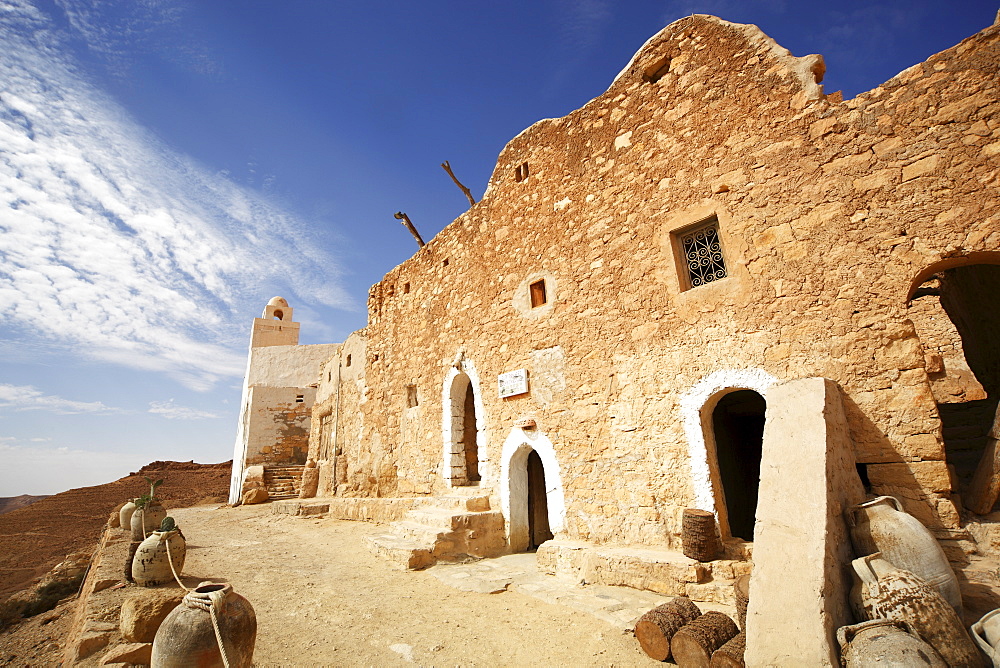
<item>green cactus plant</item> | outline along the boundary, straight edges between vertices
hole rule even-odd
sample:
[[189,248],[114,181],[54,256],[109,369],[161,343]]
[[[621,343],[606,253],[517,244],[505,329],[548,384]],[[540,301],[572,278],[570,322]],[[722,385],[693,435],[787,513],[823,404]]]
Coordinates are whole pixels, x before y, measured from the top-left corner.
[[164,482],[164,479],[160,479],[155,481],[151,478],[145,475],[144,478],[150,485],[150,491],[148,495],[149,499],[151,500],[155,499],[155,492],[156,488]]

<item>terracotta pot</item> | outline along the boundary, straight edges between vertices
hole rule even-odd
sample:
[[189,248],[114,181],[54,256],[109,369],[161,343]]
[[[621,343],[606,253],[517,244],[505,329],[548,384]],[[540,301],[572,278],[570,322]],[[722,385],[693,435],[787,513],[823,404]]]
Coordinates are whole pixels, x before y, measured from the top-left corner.
[[175,570],[179,578],[182,571],[186,555],[186,542],[179,528],[168,532],[155,531],[146,538],[138,547],[133,558],[132,567],[132,576],[136,583],[142,586],[153,586],[173,581]]
[[936,588],[961,617],[962,613],[962,601],[957,578],[938,542],[931,533],[919,520],[904,511],[899,501],[892,496],[882,496],[848,509],[847,518],[853,543],[858,557],[880,552],[884,558],[898,568],[913,573],[929,585]]
[[985,614],[982,618],[972,625],[971,632],[974,641],[990,661],[993,668],[1000,668],[1000,608],[999,608]]
[[981,668],[983,664],[980,654],[955,611],[936,590],[914,574],[897,568],[876,553],[853,561],[852,566],[862,582],[861,598],[864,609],[870,619],[882,618],[906,622],[916,635],[933,647],[947,664],[952,667]]
[[841,663],[847,668],[915,668],[920,667],[947,668],[947,664],[933,648],[914,634],[906,622],[878,619],[839,628],[836,636],[841,649]]
[[154,531],[158,530],[163,519],[167,516],[164,508],[158,501],[154,501],[143,508],[138,508],[133,512],[130,524],[133,541],[141,541]]
[[230,668],[249,668],[252,664],[256,635],[256,617],[252,606],[245,598],[233,592],[230,585],[204,582],[185,596],[181,604],[169,613],[157,631],[153,642],[151,668],[222,667],[223,663],[218,640],[212,622],[213,609],[219,628],[219,632]]
[[119,526],[126,531],[131,531],[131,518],[136,508],[134,501],[129,501],[119,510]]

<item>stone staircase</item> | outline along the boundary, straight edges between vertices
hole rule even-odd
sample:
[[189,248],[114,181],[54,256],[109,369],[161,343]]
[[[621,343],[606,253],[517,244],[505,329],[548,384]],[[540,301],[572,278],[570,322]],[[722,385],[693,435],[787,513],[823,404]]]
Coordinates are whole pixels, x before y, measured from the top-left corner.
[[287,466],[264,466],[264,482],[268,492],[268,500],[277,500],[297,498],[299,493],[304,465],[289,465]]
[[499,556],[506,553],[505,523],[501,512],[490,509],[489,497],[476,495],[472,492],[455,490],[455,495],[430,498],[427,504],[410,510],[401,521],[393,522],[391,533],[367,537],[364,541],[374,553],[391,561],[398,567],[405,570],[417,570],[429,567],[440,561],[458,561]]

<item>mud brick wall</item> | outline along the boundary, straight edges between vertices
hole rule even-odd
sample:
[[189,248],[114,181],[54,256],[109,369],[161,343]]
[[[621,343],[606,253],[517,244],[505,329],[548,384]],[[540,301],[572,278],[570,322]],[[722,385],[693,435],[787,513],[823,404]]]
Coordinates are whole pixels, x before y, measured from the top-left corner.
[[[955,527],[958,521],[924,349],[908,309],[911,292],[935,272],[972,261],[998,262],[1000,182],[999,28],[991,27],[851,101],[822,92],[822,58],[795,58],[754,27],[694,15],[674,23],[649,40],[604,94],[563,118],[540,121],[513,139],[502,152],[484,198],[371,289],[362,381],[342,382],[341,413],[352,421],[344,432],[351,494],[415,494],[447,492],[449,383],[458,372],[470,377],[478,402],[481,487],[498,499],[504,486],[504,442],[523,437],[551,442],[565,504],[565,535],[600,542],[664,544],[677,540],[682,509],[718,492],[702,477],[690,427],[712,400],[693,404],[702,388],[737,386],[744,376],[762,384],[801,377],[826,376],[842,388],[855,451],[876,493],[892,493],[930,527]],[[692,226],[715,219],[728,277],[691,288],[679,236]],[[521,368],[528,371],[529,393],[501,399],[497,377]],[[544,279],[547,304],[531,307],[530,285]],[[320,383],[320,404],[328,411],[332,396],[327,374]],[[519,427],[528,418],[536,422],[530,434]]]

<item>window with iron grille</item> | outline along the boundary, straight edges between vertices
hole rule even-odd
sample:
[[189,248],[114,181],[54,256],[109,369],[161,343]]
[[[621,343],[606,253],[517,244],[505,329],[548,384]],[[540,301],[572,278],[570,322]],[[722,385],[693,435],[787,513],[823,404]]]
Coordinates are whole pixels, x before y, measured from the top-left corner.
[[718,229],[718,220],[714,218],[705,223],[687,231],[678,234],[680,249],[686,265],[689,287],[693,288],[727,277],[727,271],[724,259]]

